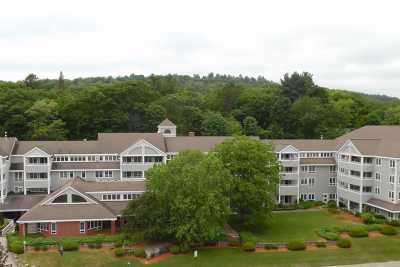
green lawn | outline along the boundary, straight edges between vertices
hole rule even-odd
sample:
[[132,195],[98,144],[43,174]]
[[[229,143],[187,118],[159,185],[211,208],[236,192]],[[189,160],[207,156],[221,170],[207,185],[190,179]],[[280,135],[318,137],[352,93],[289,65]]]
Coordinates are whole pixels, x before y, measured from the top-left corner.
[[341,225],[348,224],[352,224],[352,222],[338,218],[338,216],[333,215],[324,210],[319,211],[290,212],[281,212],[273,213],[272,218],[269,218],[265,226],[262,230],[253,231],[259,241],[272,242],[284,242],[297,239],[310,240],[316,240],[320,239],[315,231],[322,227],[327,226]]
[[[222,267],[226,266],[233,267],[264,267],[318,266],[340,264],[346,264],[381,261],[400,260],[400,237],[382,237],[380,238],[373,238],[352,239],[353,245],[352,249],[340,249],[334,250],[322,249],[318,251],[300,252],[279,252],[257,253],[248,253],[244,252],[239,249],[213,249],[199,252],[199,258],[195,259],[190,256],[174,256],[156,264],[150,265],[157,267],[179,267],[183,266],[208,267]],[[54,266],[61,267],[86,266],[91,267],[112,267],[127,266],[128,260],[134,264],[130,266],[141,266],[143,265],[131,258],[115,258],[111,252],[98,251],[94,250],[86,252],[66,252],[64,257],[59,256],[59,254],[50,252],[30,253],[20,256],[23,260],[36,266],[45,267],[50,267]]]

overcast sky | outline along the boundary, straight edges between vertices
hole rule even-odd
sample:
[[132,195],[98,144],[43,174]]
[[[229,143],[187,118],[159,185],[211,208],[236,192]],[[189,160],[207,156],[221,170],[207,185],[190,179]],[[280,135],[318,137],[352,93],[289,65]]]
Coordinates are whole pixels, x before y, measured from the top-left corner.
[[312,73],[316,82],[322,86],[400,97],[400,1],[330,0],[251,1],[165,0],[156,1],[80,0],[23,1],[17,0],[0,0],[0,80],[21,80],[29,73],[35,73],[41,78],[56,78],[62,69],[66,78],[97,76],[140,74],[206,74],[210,72],[226,74],[256,76],[260,75],[277,82],[286,72],[307,71]]

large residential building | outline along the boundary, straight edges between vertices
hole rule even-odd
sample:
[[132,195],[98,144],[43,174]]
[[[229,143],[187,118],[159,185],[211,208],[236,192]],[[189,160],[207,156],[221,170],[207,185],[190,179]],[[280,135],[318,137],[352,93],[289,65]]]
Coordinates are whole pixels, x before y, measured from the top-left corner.
[[[112,233],[117,232],[124,222],[120,215],[129,201],[145,191],[146,171],[155,164],[164,164],[182,151],[190,149],[196,149],[206,153],[229,137],[205,136],[176,136],[176,126],[166,118],[158,127],[157,133],[100,133],[95,141],[21,141],[11,137],[0,137],[0,211],[8,217],[16,219],[21,234],[41,232],[45,235],[63,236],[68,235],[82,235],[100,231]],[[277,196],[277,203],[288,204],[303,200],[319,200],[325,202],[333,200],[350,210],[357,211],[368,209],[390,218],[399,218],[400,208],[400,175],[399,171],[400,153],[400,126],[366,126],[333,140],[260,140],[272,145],[281,164],[281,179]]]

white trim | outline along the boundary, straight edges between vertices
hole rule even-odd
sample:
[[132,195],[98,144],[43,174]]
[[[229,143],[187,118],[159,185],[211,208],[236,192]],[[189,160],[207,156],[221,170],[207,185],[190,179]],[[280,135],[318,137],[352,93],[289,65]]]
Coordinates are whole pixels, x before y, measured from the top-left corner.
[[[338,149],[337,154],[341,153],[341,150],[347,146],[349,146],[349,145],[353,147],[359,155],[356,156],[358,156],[362,155],[358,149],[351,140],[352,139],[349,139]],[[344,153],[347,154],[349,153]]]
[[367,202],[365,204],[379,209],[392,213],[400,213],[400,211],[392,211],[382,207],[372,204],[371,204]]
[[[292,145],[288,145],[279,151],[276,151],[280,153],[280,154],[283,153],[289,153],[287,154],[294,153],[299,153],[299,150]],[[292,151],[289,150],[291,149]]]
[[29,156],[28,154],[35,150],[38,150],[42,152],[48,156],[48,157],[50,156],[52,156],[43,150],[37,147],[35,147],[33,148],[24,154],[22,155],[25,157],[38,157],[36,156]]
[[[63,204],[67,205],[72,204],[99,204],[84,194],[82,193],[70,186],[68,186],[53,196],[42,203],[39,205],[46,205]],[[64,203],[51,203],[51,202],[66,191],[68,191],[69,190],[74,191],[76,194],[81,196],[89,202],[69,203],[70,202]]]
[[116,218],[112,218],[94,219],[82,219],[77,218],[77,219],[59,220],[39,220],[25,221],[17,220],[18,225],[19,224],[32,223],[49,223],[66,222],[80,222],[97,221],[115,221],[118,219]]
[[[161,154],[161,155],[166,156],[166,153],[162,151],[158,148],[144,139],[140,139],[140,140],[135,143],[134,143],[126,149],[120,153],[120,157],[128,155],[130,155],[131,154],[127,154],[130,150],[136,147],[141,147],[148,146],[152,148]],[[139,155],[144,155],[143,150],[142,148],[142,153]],[[156,154],[154,154],[158,156],[160,155]]]
[[100,194],[115,193],[143,193],[146,191],[88,191],[84,193],[91,194]]

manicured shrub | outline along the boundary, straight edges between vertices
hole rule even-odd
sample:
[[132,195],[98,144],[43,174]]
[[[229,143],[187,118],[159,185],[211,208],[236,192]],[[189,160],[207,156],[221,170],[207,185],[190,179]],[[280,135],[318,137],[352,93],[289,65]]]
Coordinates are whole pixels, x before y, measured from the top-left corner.
[[381,232],[382,234],[387,235],[395,235],[397,234],[397,230],[392,226],[384,226],[383,228],[382,226]]
[[15,241],[9,244],[9,251],[10,251],[17,254],[23,254],[24,252],[24,246],[22,242],[23,241]]
[[339,239],[339,237],[338,233],[334,232],[327,228],[321,228],[317,233],[320,237],[325,238],[323,239],[334,241]]
[[146,254],[145,256],[145,252],[144,248],[138,247],[134,249],[134,256],[142,258],[145,258]]
[[124,249],[120,248],[116,248],[114,251],[115,256],[118,257],[122,257],[126,254],[125,253]]
[[189,245],[185,244],[181,244],[179,247],[179,251],[182,253],[186,253],[190,252],[191,249]]
[[241,232],[240,233],[240,238],[242,243],[251,242],[252,242],[256,243],[257,239],[255,235],[252,233],[247,231],[243,231]]
[[367,225],[367,231],[370,232],[380,232],[382,229],[382,225],[374,224],[370,225]]
[[350,248],[351,246],[351,241],[347,239],[340,239],[336,241],[337,246],[341,248]]
[[173,245],[169,247],[169,252],[173,254],[177,254],[181,251],[180,250],[179,246],[175,245]]
[[80,245],[79,243],[74,241],[68,240],[64,240],[62,241],[61,241],[59,245],[62,246],[64,251],[74,251],[79,249]]
[[374,214],[375,218],[378,219],[386,219],[385,216],[378,214]]
[[365,212],[361,214],[361,216],[363,223],[368,224],[372,224],[376,223],[376,218],[374,214],[366,212]]
[[317,247],[322,248],[327,246],[327,242],[325,241],[317,241],[315,244]]
[[352,237],[358,238],[363,237],[368,237],[368,232],[366,228],[364,227],[354,227],[349,231],[349,235]]
[[251,252],[255,251],[256,246],[254,242],[249,241],[245,242],[242,246],[242,249],[247,252]]
[[292,251],[294,251],[305,250],[306,246],[305,242],[300,240],[293,240],[295,241],[290,241],[288,244],[288,249]]

